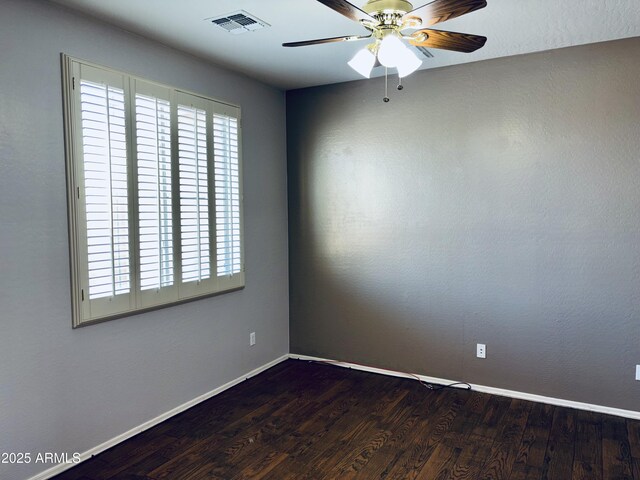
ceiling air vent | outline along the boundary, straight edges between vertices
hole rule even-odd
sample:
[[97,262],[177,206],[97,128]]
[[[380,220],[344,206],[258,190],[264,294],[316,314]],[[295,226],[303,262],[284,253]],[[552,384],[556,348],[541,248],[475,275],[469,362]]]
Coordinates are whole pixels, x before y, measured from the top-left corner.
[[429,58],[434,58],[434,56],[432,52],[426,48],[421,46],[416,46],[415,48],[420,51],[423,55],[424,57]]
[[240,34],[261,29],[270,26],[270,25],[254,16],[243,10],[241,10],[227,15],[206,19],[213,24],[233,34]]

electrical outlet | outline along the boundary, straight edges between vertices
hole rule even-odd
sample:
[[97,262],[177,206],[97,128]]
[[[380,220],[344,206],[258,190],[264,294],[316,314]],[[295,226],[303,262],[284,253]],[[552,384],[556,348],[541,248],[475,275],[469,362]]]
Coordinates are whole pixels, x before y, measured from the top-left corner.
[[486,358],[486,345],[484,344],[477,344],[477,358],[482,358],[482,359]]
[[256,336],[255,332],[251,332],[250,335],[250,341],[249,345],[252,346],[254,346],[256,343]]
[[636,365],[636,374],[635,379],[639,381],[640,381],[640,365]]

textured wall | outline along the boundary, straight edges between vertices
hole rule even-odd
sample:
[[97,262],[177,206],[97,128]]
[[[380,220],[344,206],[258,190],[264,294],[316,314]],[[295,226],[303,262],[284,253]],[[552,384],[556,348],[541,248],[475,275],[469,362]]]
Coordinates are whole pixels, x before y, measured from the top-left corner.
[[[207,64],[195,58],[75,14],[42,0],[0,0],[0,452],[83,452],[288,352],[288,305],[285,102],[283,92]],[[246,259],[247,273],[245,290],[75,330],[71,329],[71,315],[62,112],[60,52],[234,103],[243,108]],[[0,464],[0,479],[21,480],[52,465],[32,464],[22,467]],[[258,345],[248,348],[249,332],[257,331]]]
[[[421,72],[408,78],[404,92],[393,91],[391,103],[383,104],[383,81],[372,80],[287,92],[289,179],[291,351],[299,353],[339,359],[607,406],[640,410],[640,382],[634,381],[635,365],[640,363],[640,64],[640,38],[625,40]],[[488,359],[475,359],[475,343],[487,343]]]

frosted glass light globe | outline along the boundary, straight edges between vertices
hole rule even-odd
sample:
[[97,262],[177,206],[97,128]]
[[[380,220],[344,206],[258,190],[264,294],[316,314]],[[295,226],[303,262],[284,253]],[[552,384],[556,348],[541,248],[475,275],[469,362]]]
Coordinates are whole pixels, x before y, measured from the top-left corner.
[[408,48],[405,48],[405,50],[398,58],[397,65],[398,74],[400,78],[404,78],[414,72],[422,65],[422,61],[415,55],[415,53]]
[[374,66],[376,60],[375,56],[368,48],[364,48],[356,53],[356,55],[347,64],[357,72],[366,78],[370,78],[371,72]]
[[390,34],[385,37],[381,42],[378,54],[378,60],[384,67],[392,68],[396,67],[399,59],[407,48],[400,39],[396,35]]

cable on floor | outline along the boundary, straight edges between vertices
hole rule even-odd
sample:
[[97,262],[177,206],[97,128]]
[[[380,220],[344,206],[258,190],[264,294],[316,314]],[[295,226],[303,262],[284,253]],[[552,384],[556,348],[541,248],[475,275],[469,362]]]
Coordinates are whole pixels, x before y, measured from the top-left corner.
[[[467,390],[472,390],[472,386],[466,382],[456,382],[448,384],[440,384],[428,382],[421,379],[417,374],[387,369],[388,371],[401,374],[402,375],[413,378],[426,388],[432,391],[437,391],[445,389],[453,388]],[[350,365],[354,365],[366,368],[375,369],[379,368],[354,362],[345,362],[326,360],[307,360],[311,363],[317,363],[347,367]],[[466,388],[461,388],[457,386],[466,386]]]

